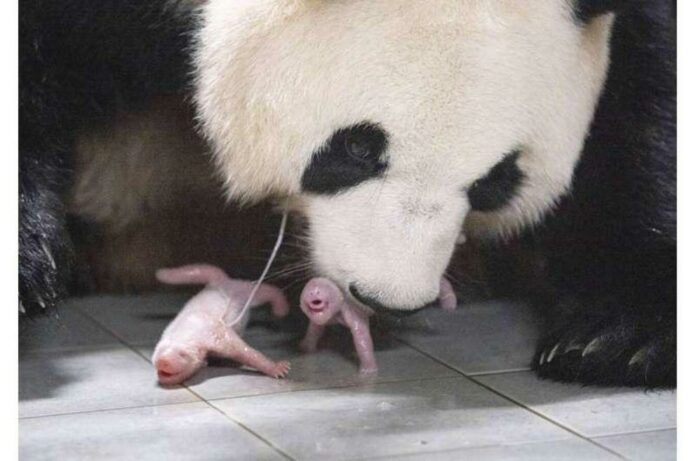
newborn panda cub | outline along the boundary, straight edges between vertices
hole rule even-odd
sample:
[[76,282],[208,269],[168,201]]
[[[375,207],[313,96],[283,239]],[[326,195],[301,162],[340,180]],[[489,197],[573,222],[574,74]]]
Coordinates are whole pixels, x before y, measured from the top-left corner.
[[[300,298],[300,305],[310,322],[305,336],[299,347],[306,352],[316,352],[318,342],[323,335],[327,324],[340,324],[350,329],[360,364],[360,374],[372,374],[378,371],[369,324],[370,312],[344,298],[342,291],[330,280],[323,278],[314,278],[309,281],[304,288]],[[457,299],[451,284],[443,277],[440,283],[439,303],[442,308],[449,311],[455,310],[457,305]]]
[[[159,382],[166,385],[180,384],[206,365],[206,357],[211,356],[231,359],[275,378],[283,378],[289,373],[290,365],[287,361],[274,362],[258,351],[249,346],[241,337],[248,321],[248,310],[239,318],[243,308],[254,287],[253,282],[230,279],[220,268],[207,265],[192,265],[171,269],[160,269],[156,275],[158,280],[167,284],[206,284],[205,288],[191,299],[165,330],[153,354],[153,363],[156,368]],[[274,316],[283,317],[289,313],[289,304],[280,289],[261,283],[252,302],[252,307],[270,303]]]

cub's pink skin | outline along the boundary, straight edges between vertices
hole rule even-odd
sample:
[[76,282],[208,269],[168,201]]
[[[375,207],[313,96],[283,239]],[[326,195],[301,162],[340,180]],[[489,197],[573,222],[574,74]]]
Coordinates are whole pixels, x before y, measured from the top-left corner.
[[[372,374],[378,371],[370,330],[369,319],[371,312],[359,306],[353,304],[345,298],[342,291],[330,280],[323,278],[314,278],[307,283],[302,292],[300,299],[300,307],[310,321],[305,337],[300,344],[300,348],[307,353],[316,351],[318,342],[324,334],[326,325],[333,324],[340,324],[350,329],[360,364],[359,371],[363,374]],[[441,282],[439,300],[442,308],[449,311],[456,309],[457,299],[450,283],[444,277]]]
[[457,298],[453,288],[450,282],[444,277],[441,279],[440,286],[439,301],[441,308],[447,311],[452,311],[456,310],[457,306]]
[[[206,358],[210,355],[230,359],[258,370],[271,377],[284,378],[289,371],[290,365],[287,361],[274,362],[247,344],[241,337],[248,321],[248,312],[235,322],[254,286],[253,282],[231,279],[219,268],[208,265],[192,265],[171,269],[159,269],[156,274],[158,280],[167,284],[206,284],[205,288],[191,299],[173,321],[167,326],[154,352],[153,363],[156,368],[159,382],[166,385],[178,384],[186,380],[206,364]],[[270,303],[274,316],[283,317],[289,313],[289,305],[281,290],[262,283],[254,297],[252,306]]]

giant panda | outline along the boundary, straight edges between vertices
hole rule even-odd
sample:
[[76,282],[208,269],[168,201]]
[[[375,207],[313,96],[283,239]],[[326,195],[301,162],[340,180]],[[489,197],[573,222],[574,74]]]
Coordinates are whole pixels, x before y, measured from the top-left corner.
[[[515,0],[343,0],[157,1],[87,2],[69,0],[69,9],[52,2],[25,2],[21,5],[20,122],[20,300],[26,305],[60,299],[68,256],[60,189],[73,180],[70,167],[76,130],[120,107],[137,106],[160,92],[179,92],[193,103],[198,130],[208,144],[225,196],[248,204],[271,198],[306,220],[308,250],[315,272],[332,279],[356,301],[380,314],[409,315],[432,303],[462,233],[470,241],[496,242],[502,255],[506,244],[525,235],[543,259],[544,273],[554,289],[545,311],[547,322],[531,365],[541,377],[592,384],[668,387],[676,386],[675,2],[660,0],[537,0],[523,4]],[[78,26],[93,42],[65,33],[36,42],[45,30],[55,30],[55,19]]]

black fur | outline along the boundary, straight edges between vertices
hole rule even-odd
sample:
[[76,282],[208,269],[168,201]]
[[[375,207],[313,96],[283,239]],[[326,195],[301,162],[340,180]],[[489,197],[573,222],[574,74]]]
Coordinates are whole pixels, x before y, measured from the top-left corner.
[[[676,279],[675,30],[676,2],[668,0],[576,0],[578,28],[607,11],[618,11],[612,42],[611,71],[573,185],[573,191],[533,240],[543,242],[557,291],[556,300],[549,309],[548,326],[532,365],[543,378],[598,384],[622,384],[658,387],[676,385]],[[193,24],[191,16],[171,7],[172,0],[20,0],[20,38],[20,182],[20,298],[25,308],[52,304],[64,294],[70,271],[71,254],[62,195],[70,184],[73,146],[77,130],[106,120],[118,109],[136,109],[158,94],[182,92],[186,82],[188,34]],[[318,193],[336,193],[362,181],[380,176],[386,168],[387,134],[376,125],[367,123],[339,130],[317,154],[302,178],[305,190]],[[505,180],[501,189],[472,200],[482,209],[495,209],[514,188],[514,181]]]
[[181,92],[187,77],[186,49],[193,20],[175,2],[164,0],[73,0],[66,2],[55,0],[21,0],[19,7],[19,167],[20,226],[19,241],[19,284],[20,310],[53,305],[65,292],[70,275],[71,245],[65,226],[65,211],[62,197],[70,184],[72,155],[77,130],[106,120],[118,109],[135,109],[148,103],[155,94]]
[[596,16],[610,12],[618,12],[631,1],[637,1],[635,0],[577,0],[574,6],[574,13],[579,22],[586,23]]
[[433,304],[438,300],[436,299],[418,308],[406,311],[394,309],[384,305],[372,296],[364,293],[354,284],[350,284],[349,289],[352,296],[361,303],[373,309],[377,315],[392,317],[406,317],[412,315]]
[[676,90],[675,4],[664,0],[647,0],[628,4],[617,16],[612,41],[611,68],[584,152],[575,174],[572,194],[566,198],[543,232],[550,273],[558,291],[558,301],[550,310],[548,333],[539,345],[533,366],[542,377],[593,384],[615,384],[654,387],[672,387],[676,385]]
[[302,182],[303,191],[321,194],[334,194],[368,180],[381,176],[387,167],[385,153],[388,143],[387,134],[379,125],[367,122],[337,130],[320,150],[314,153],[310,164],[303,175]]
[[498,210],[503,207],[514,197],[524,178],[524,175],[517,165],[517,160],[520,152],[516,151],[508,154],[499,162],[484,176],[476,181],[468,188],[467,193],[468,199],[472,210],[487,212]]

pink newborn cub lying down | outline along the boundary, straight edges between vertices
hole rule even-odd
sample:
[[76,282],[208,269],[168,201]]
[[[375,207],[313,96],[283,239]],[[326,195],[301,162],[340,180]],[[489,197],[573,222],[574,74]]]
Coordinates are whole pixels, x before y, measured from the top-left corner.
[[[159,383],[168,385],[182,383],[206,364],[206,357],[210,355],[233,360],[275,378],[285,377],[290,369],[288,361],[274,362],[250,346],[240,338],[248,321],[248,311],[242,318],[238,318],[254,286],[253,282],[230,279],[220,268],[207,265],[192,265],[173,269],[160,269],[156,275],[161,282],[169,284],[206,284],[205,288],[191,299],[165,330],[154,352],[153,363],[157,370]],[[252,306],[270,303],[275,316],[282,317],[289,313],[289,305],[280,289],[262,283],[255,295]]]
[[[370,312],[346,300],[341,290],[330,280],[322,278],[314,278],[307,283],[301,295],[300,305],[310,322],[305,336],[300,345],[305,352],[315,352],[318,342],[323,335],[327,324],[340,324],[348,328],[351,332],[354,344],[360,363],[360,373],[367,374],[377,372],[378,368],[375,358],[369,323]],[[457,305],[456,296],[450,283],[443,277],[440,284],[439,304],[442,308],[449,311],[455,310]]]

